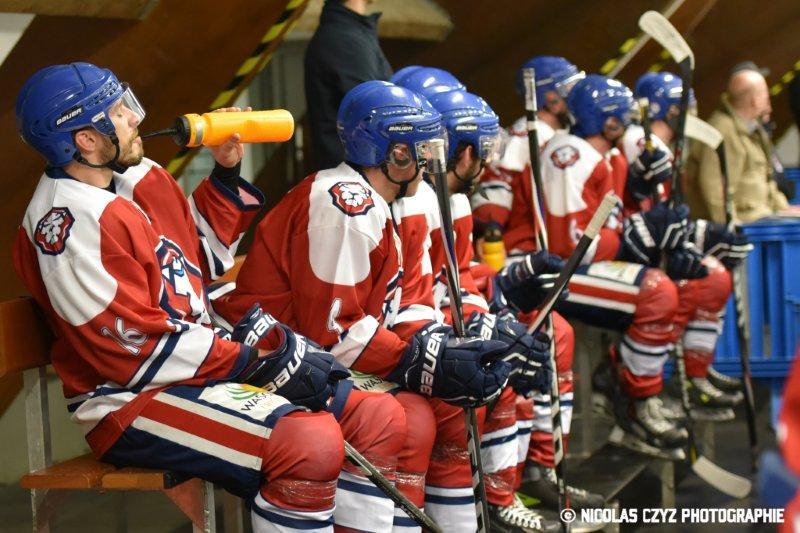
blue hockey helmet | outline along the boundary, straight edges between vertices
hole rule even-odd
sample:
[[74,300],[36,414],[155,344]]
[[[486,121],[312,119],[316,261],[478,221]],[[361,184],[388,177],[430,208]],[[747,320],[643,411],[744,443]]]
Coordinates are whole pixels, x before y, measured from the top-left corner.
[[490,162],[498,151],[499,135],[499,118],[483,98],[463,90],[436,93],[430,97],[430,101],[433,106],[442,116],[442,120],[448,136],[448,161],[454,162],[460,145],[472,145],[476,155],[485,163]]
[[572,131],[575,135],[585,137],[601,134],[609,117],[619,119],[623,127],[630,125],[636,115],[637,109],[634,104],[632,91],[618,80],[595,74],[590,74],[576,84],[567,98],[567,105],[574,120]]
[[[646,97],[649,103],[649,114],[651,120],[666,120],[673,115],[677,114],[682,94],[682,79],[678,76],[668,72],[647,72],[639,78],[635,86],[635,94],[637,98]],[[690,88],[689,99],[689,109],[696,108],[695,92]]]
[[455,90],[466,90],[465,85],[449,72],[435,67],[411,66],[401,69],[389,80],[393,83],[411,90],[420,94],[429,99],[433,94]]
[[377,167],[389,160],[402,167],[402,160],[392,160],[396,145],[406,146],[409,159],[420,165],[429,157],[429,141],[436,138],[446,139],[440,115],[427,100],[410,90],[388,82],[372,80],[362,83],[350,90],[343,99],[338,110],[337,131],[344,148],[346,160],[362,166]]
[[546,101],[546,92],[555,91],[562,98],[566,98],[573,86],[579,81],[585,77],[584,71],[578,69],[577,66],[562,57],[556,56],[536,56],[526,61],[518,71],[516,79],[516,88],[519,95],[524,96],[525,92],[523,77],[523,71],[527,68],[534,68],[535,74],[536,98],[540,105],[544,105]]
[[89,127],[93,128],[117,142],[116,129],[108,110],[121,99],[124,106],[136,115],[139,122],[144,119],[145,111],[128,85],[121,83],[111,71],[91,64],[79,62],[52,66],[40,70],[28,79],[21,89],[16,102],[17,127],[24,141],[42,154],[51,166],[60,167],[79,157],[73,137],[75,131]]

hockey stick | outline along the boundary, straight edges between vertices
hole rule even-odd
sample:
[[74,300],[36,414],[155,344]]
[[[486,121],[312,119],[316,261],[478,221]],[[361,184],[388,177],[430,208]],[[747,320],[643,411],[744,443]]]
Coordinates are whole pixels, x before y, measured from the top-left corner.
[[531,334],[539,330],[546,318],[553,309],[563,291],[567,286],[569,281],[608,218],[615,206],[619,203],[619,198],[610,190],[605,196],[595,212],[579,240],[574,250],[556,279],[542,306],[539,310],[536,318],[529,326],[527,332]]
[[434,520],[427,515],[403,494],[388,480],[365,458],[351,445],[346,441],[344,442],[345,452],[345,457],[353,464],[363,470],[366,476],[370,480],[425,531],[433,533],[442,533],[441,529]]
[[[447,176],[444,141],[440,139],[430,140],[430,150],[431,154],[428,164],[427,172],[434,176],[435,188],[441,220],[442,241],[446,257],[446,274],[453,328],[458,337],[463,337],[465,331],[460,288],[458,264],[455,252],[454,233],[447,182]],[[465,412],[468,450],[470,461],[473,491],[476,499],[475,503],[478,533],[485,533],[490,530],[488,507],[485,489],[483,467],[480,449],[480,439],[475,407],[465,407]]]
[[730,472],[712,462],[704,456],[699,454],[696,444],[694,432],[694,424],[688,397],[688,379],[686,373],[685,362],[682,344],[676,343],[675,348],[677,359],[677,367],[682,385],[681,390],[681,402],[686,413],[687,419],[688,444],[689,456],[693,472],[701,479],[724,494],[737,498],[744,498],[750,493],[752,484],[748,479]]
[[722,134],[715,128],[703,120],[693,115],[687,115],[687,119],[685,129],[685,134],[687,138],[698,141],[715,150],[719,147],[723,140]]
[[[693,53],[684,39],[669,21],[656,11],[647,11],[639,18],[639,27],[668,51],[680,68],[682,80],[682,89],[675,143],[672,186],[670,202],[674,206],[682,201],[680,177],[686,136],[685,131],[688,110],[689,96],[695,63]],[[688,379],[686,375],[683,349],[680,343],[676,343],[677,365],[681,382],[681,399],[687,418],[687,429],[689,436],[689,456],[692,468],[696,475],[722,492],[735,497],[745,497],[751,490],[751,481],[725,470],[699,454],[694,436],[694,424],[688,399]]]
[[683,154],[685,143],[685,127],[689,101],[689,95],[692,82],[695,63],[693,52],[681,35],[665,17],[656,11],[647,11],[639,19],[640,28],[668,51],[678,65],[681,73],[682,87],[675,143],[671,195],[671,203],[678,203],[682,200],[681,183],[681,173]]
[[[615,79],[619,73],[644,46],[651,37],[646,33],[642,33],[636,39],[630,38],[621,46],[620,51],[624,51],[624,55],[613,63],[608,63],[599,69],[601,73]],[[663,16],[668,19],[681,7],[685,0],[673,0],[663,11]],[[608,64],[613,64],[613,67],[607,72],[603,72]]]
[[[736,266],[732,271],[737,324],[738,339],[740,347],[739,355],[742,372],[742,387],[745,400],[745,409],[747,420],[751,460],[751,469],[754,473],[757,468],[757,453],[758,441],[756,429],[756,422],[755,407],[751,372],[749,363],[750,357],[750,340],[749,325],[746,319],[742,280],[741,266]],[[726,222],[728,231],[733,232],[735,228],[733,220],[733,202],[728,187],[727,166],[724,142],[720,142],[716,150],[719,159],[723,184]]]
[[[644,131],[645,149],[648,153],[653,154],[655,148],[652,139],[652,134],[649,113],[649,98],[643,97],[637,100],[641,117],[641,124]],[[651,194],[651,200],[653,207],[660,202],[663,191],[663,187],[661,183],[657,183]]]
[[[525,89],[525,102],[528,137],[532,175],[532,201],[531,206],[534,216],[534,225],[538,226],[537,237],[540,251],[548,252],[548,239],[539,200],[540,190],[543,194],[538,135],[537,113],[538,109],[536,98],[535,79],[535,69],[526,67],[523,72],[523,77]],[[564,520],[562,511],[569,508],[564,457],[564,449],[557,367],[555,357],[555,348],[552,318],[549,313],[545,313],[546,319],[545,331],[551,340],[549,347],[550,356],[549,361],[551,376],[551,382],[549,399],[554,457],[554,466],[559,503],[559,516],[565,529],[568,530],[569,524]]]
[[[756,470],[757,464],[757,451],[758,441],[756,427],[756,420],[752,379],[749,362],[750,358],[750,342],[749,325],[746,319],[744,307],[744,297],[742,293],[742,282],[741,267],[737,267],[732,270],[738,337],[740,348],[740,360],[742,372],[742,388],[745,401],[745,411],[747,420],[752,472]],[[722,133],[706,122],[689,114],[687,117],[686,130],[687,137],[701,142],[717,152],[722,176],[726,223],[729,232],[735,231],[733,220],[733,204],[728,187],[727,164]]]

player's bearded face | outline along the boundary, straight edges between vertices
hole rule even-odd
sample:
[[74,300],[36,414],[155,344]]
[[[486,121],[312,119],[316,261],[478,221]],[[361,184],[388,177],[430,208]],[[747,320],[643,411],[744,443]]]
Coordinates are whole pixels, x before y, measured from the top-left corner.
[[[125,166],[134,166],[140,163],[144,155],[142,142],[138,135],[139,118],[119,101],[109,110],[109,114],[115,127],[119,143],[120,152],[118,157],[118,161]],[[109,138],[106,138],[103,149],[103,153],[104,161],[110,161],[114,157],[115,149]]]
[[545,105],[547,110],[551,113],[556,116],[562,127],[566,128],[570,126],[570,116],[565,99],[563,98],[554,91],[549,91],[546,95],[546,100]]
[[625,127],[622,121],[615,117],[610,117],[605,121],[603,135],[607,141],[608,141],[613,145],[622,138],[625,131]]

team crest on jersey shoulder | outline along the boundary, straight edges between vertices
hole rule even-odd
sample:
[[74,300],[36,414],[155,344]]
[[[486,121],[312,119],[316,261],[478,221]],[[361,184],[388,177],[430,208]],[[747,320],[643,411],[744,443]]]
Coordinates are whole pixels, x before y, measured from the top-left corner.
[[576,148],[570,145],[565,145],[554,150],[550,156],[553,163],[557,168],[564,169],[574,165],[580,158],[580,153]]
[[344,213],[349,216],[365,215],[374,205],[374,203],[371,192],[363,185],[357,182],[339,182],[334,185],[328,191],[332,198],[333,204]]
[[47,255],[57,255],[63,252],[72,227],[76,220],[67,207],[54,207],[38,221],[33,237],[34,241],[41,252]]

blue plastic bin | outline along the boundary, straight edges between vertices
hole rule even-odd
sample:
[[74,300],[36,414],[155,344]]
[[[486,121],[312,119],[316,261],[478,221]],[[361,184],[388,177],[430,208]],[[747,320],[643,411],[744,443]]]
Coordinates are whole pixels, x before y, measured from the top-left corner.
[[795,183],[796,189],[795,197],[789,199],[790,204],[795,205],[800,205],[800,168],[785,168],[785,174],[788,179]]

